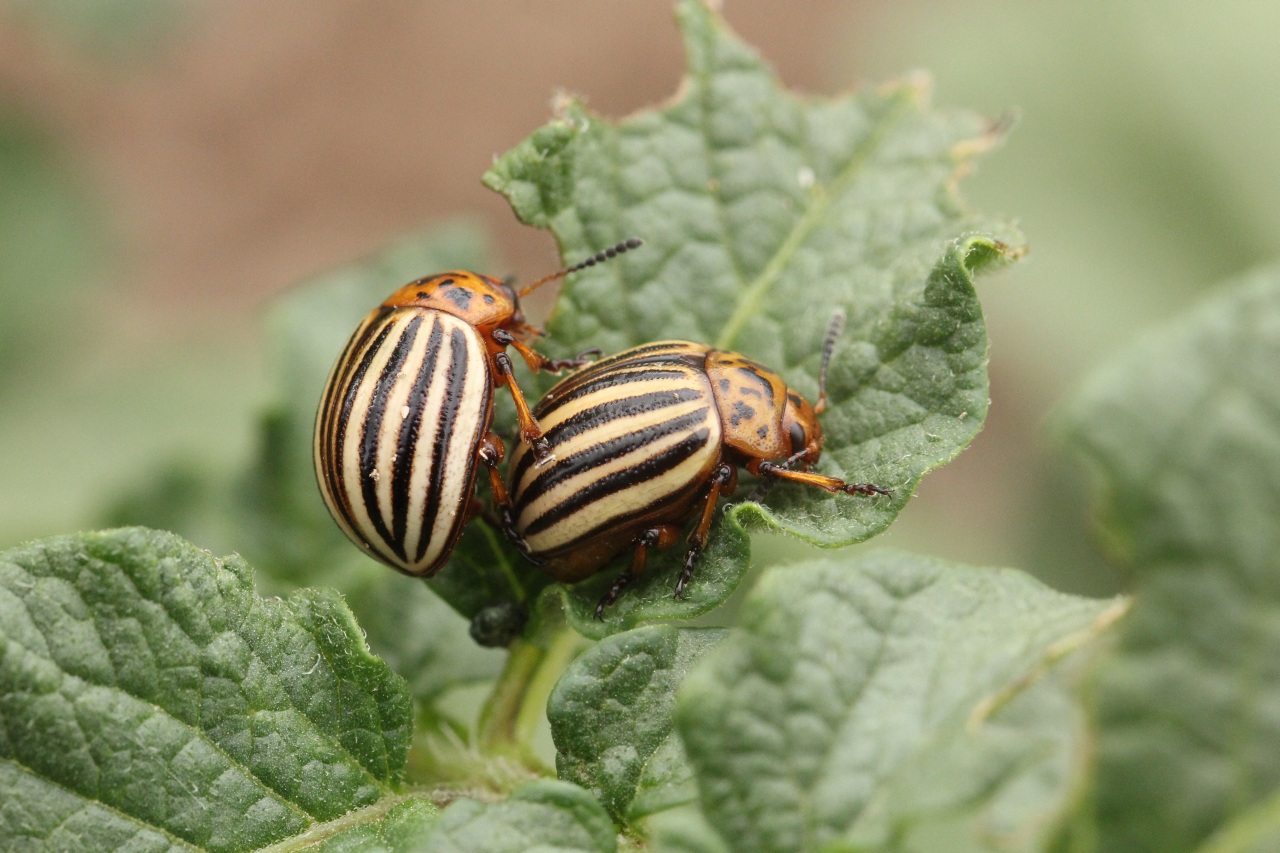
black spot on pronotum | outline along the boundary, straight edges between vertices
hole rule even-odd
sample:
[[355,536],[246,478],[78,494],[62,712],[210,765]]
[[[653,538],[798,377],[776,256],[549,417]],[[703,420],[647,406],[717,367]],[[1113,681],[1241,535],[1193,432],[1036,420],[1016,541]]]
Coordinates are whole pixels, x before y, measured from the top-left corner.
[[762,426],[757,429],[757,435],[762,441],[768,436],[769,431],[767,426]]
[[496,300],[491,294],[487,293],[483,295],[483,299],[485,303],[490,305],[495,304]]
[[422,291],[416,293],[416,299],[424,300],[429,298],[429,293]]
[[464,310],[468,308],[473,295],[473,293],[470,289],[458,287],[445,291],[443,295],[456,305],[459,308]]
[[730,417],[730,425],[736,427],[743,421],[752,419],[756,413],[754,409],[740,401],[735,401],[732,413]]
[[773,387],[767,379],[760,375],[760,369],[758,365],[749,362],[736,368],[740,375],[740,379],[744,381],[744,385],[756,386],[761,388],[761,396],[766,399],[772,396],[773,392]]

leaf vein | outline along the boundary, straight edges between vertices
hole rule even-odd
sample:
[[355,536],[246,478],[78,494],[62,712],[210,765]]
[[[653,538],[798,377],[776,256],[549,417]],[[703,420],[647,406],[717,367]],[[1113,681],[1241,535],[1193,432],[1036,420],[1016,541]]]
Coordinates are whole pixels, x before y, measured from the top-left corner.
[[891,109],[866,137],[851,151],[849,159],[832,184],[829,191],[811,194],[811,204],[797,220],[785,239],[754,281],[746,285],[733,312],[722,328],[716,342],[717,348],[730,349],[747,322],[761,310],[760,304],[777,281],[796,252],[820,224],[832,204],[848,189],[894,126],[906,113],[913,101],[908,95],[908,90],[904,88],[899,90]]
[[[95,797],[91,797],[41,773],[10,755],[2,759],[13,765],[30,776],[65,792],[82,804],[77,810],[69,813],[53,830],[63,825],[72,817],[92,804],[118,817],[124,822],[137,828],[150,830],[169,839],[172,844],[196,851],[203,849],[183,839],[166,829],[147,822]],[[46,841],[52,830],[45,835]]]

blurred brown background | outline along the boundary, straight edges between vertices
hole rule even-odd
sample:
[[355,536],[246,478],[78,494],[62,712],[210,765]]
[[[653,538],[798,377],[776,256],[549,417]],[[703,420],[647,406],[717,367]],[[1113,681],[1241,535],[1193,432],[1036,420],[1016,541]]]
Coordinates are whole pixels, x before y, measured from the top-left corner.
[[[599,113],[617,118],[672,95],[683,72],[682,50],[667,2],[607,3],[591,0],[530,3],[348,2],[219,0],[169,11],[162,36],[125,54],[81,51],[44,26],[33,8],[0,20],[0,85],[9,104],[25,111],[64,141],[116,222],[130,292],[175,308],[176,315],[251,312],[264,298],[316,270],[352,259],[425,222],[462,213],[480,217],[516,273],[535,274],[558,262],[550,239],[516,223],[503,200],[478,184],[491,161],[549,118],[549,100],[561,88],[584,96]],[[732,23],[796,86],[822,92],[832,76],[829,52],[814,49],[813,38],[850,18],[852,6],[830,0],[795,5],[783,15],[776,3],[733,2]]]
[[[537,275],[558,264],[550,237],[519,225],[500,198],[478,183],[491,161],[548,119],[550,98],[562,88],[584,96],[595,111],[616,118],[671,96],[683,72],[682,49],[667,1],[531,0],[515,4],[318,0],[96,3],[7,0],[0,6],[0,256],[1,344],[0,349],[0,545],[91,525],[104,502],[172,456],[192,455],[211,468],[239,464],[254,439],[254,414],[267,390],[256,320],[270,297],[312,273],[375,250],[402,233],[459,214],[478,222],[491,237],[502,274]],[[724,14],[794,88],[826,95],[923,66],[935,75],[938,103],[996,114],[1018,107],[1022,120],[1005,149],[986,156],[963,190],[978,209],[1016,216],[1029,235],[1033,255],[1017,269],[980,281],[991,327],[993,404],[986,431],[958,461],[931,475],[898,525],[879,540],[969,561],[1023,565],[1066,587],[1101,590],[1115,585],[1082,534],[1082,488],[1040,429],[1047,411],[1085,371],[1139,329],[1173,313],[1215,280],[1277,255],[1277,78],[1268,34],[1278,32],[1280,13],[1233,1],[1205,11],[1190,1],[1165,5],[978,2],[915,4],[728,0]],[[763,549],[793,557],[794,542],[772,541]]]

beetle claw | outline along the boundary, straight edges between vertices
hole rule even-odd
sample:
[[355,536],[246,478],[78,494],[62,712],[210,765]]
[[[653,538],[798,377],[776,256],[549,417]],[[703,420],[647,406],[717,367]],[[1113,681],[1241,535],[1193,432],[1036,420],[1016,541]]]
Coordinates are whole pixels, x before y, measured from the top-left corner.
[[535,467],[539,467],[555,461],[556,457],[552,453],[550,447],[550,443],[544,436],[540,436],[529,441],[534,457]]
[[884,488],[873,484],[863,483],[854,483],[852,484],[846,484],[841,491],[849,495],[858,494],[869,496],[892,496],[893,490]]
[[692,546],[689,550],[686,555],[683,567],[676,584],[673,597],[677,599],[685,599],[685,590],[692,577],[694,565],[702,549],[696,546]]
[[624,572],[617,577],[607,592],[600,599],[595,609],[594,618],[599,621],[603,621],[603,616],[606,609],[617,601],[623,590],[633,581],[633,576],[628,572]]
[[553,372],[558,373],[567,369],[576,369],[591,363],[593,358],[603,354],[603,351],[598,348],[592,348],[583,351],[573,358],[565,359],[548,360],[543,364],[543,369]]

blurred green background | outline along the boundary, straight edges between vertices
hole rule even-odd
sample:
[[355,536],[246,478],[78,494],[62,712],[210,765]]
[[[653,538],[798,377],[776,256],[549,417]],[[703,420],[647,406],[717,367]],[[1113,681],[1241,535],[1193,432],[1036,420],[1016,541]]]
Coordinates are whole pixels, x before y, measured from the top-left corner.
[[[495,275],[537,276],[558,264],[550,237],[522,227],[478,179],[492,160],[546,120],[557,88],[583,93],[596,111],[616,118],[670,96],[681,77],[682,54],[668,4],[549,0],[517,4],[348,4],[335,0],[165,2],[0,0],[0,545],[98,525],[123,497],[152,487],[163,469],[224,478],[244,467],[258,441],[259,413],[272,392],[262,314],[292,283],[385,246],[407,232],[462,215],[493,247]],[[1273,45],[1280,9],[1267,4],[974,2],[895,4],[824,0],[780,7],[765,0],[728,0],[724,15],[796,88],[821,95],[923,69],[935,78],[936,104],[1020,117],[1004,148],[982,158],[962,190],[975,208],[1016,219],[1028,236],[1032,252],[1020,265],[978,282],[989,322],[993,407],[984,432],[958,460],[929,476],[897,525],[874,541],[972,563],[1025,567],[1063,590],[1104,593],[1124,583],[1088,537],[1086,483],[1052,441],[1051,409],[1087,372],[1137,332],[1179,311],[1219,280],[1279,256],[1280,68]],[[804,551],[791,540],[762,536],[756,559],[799,559]],[[218,551],[244,548],[229,531],[210,531],[200,544]]]

